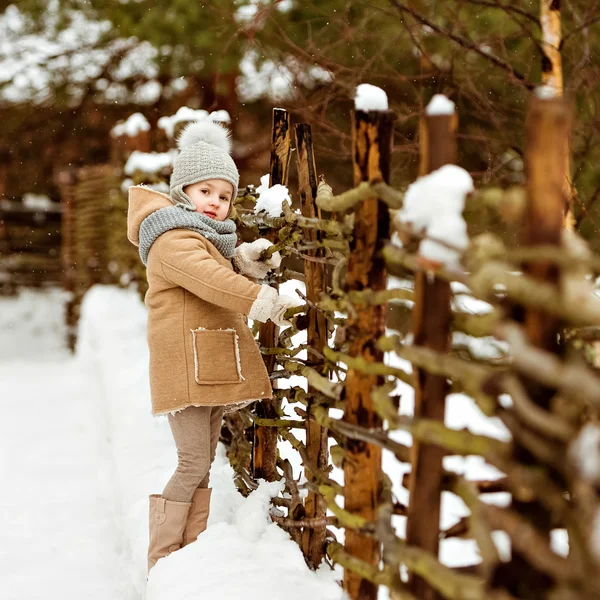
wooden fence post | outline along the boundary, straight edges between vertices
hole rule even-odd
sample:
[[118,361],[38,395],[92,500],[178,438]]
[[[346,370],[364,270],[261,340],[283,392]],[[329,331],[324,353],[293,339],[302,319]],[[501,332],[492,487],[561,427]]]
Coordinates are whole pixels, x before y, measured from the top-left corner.
[[78,168],[62,168],[54,174],[55,183],[59,189],[62,208],[61,235],[61,261],[63,272],[63,287],[70,295],[65,306],[65,319],[67,334],[67,345],[71,352],[75,350],[76,339],[77,319],[75,311],[76,270],[75,257],[75,191],[78,180]]
[[[443,449],[434,445],[423,444],[413,440],[411,455],[412,468],[409,487],[410,495],[407,523],[407,543],[427,550],[437,557],[439,546],[439,532]],[[436,278],[429,278],[425,272],[418,272],[415,278],[415,300],[413,316],[414,345],[426,347],[444,353],[450,350],[451,296],[450,283]],[[425,175],[447,164],[455,163],[457,150],[456,143],[457,115],[426,115],[421,122],[420,165],[420,175]],[[421,369],[414,368],[415,417],[444,421],[445,401],[448,390],[446,377],[432,375]],[[414,595],[421,600],[432,600],[437,597],[435,590],[425,583],[424,579],[414,576],[409,584]]]
[[[350,250],[346,279],[348,291],[370,288],[375,291],[386,289],[387,274],[381,252],[384,241],[389,237],[389,212],[387,206],[375,196],[359,204],[355,212],[355,228]],[[353,113],[353,166],[355,186],[364,181],[389,181],[394,112],[388,111],[365,111],[357,110]],[[381,489],[381,448],[363,441],[348,439],[345,444],[344,475],[345,509],[374,522]],[[354,357],[361,357],[370,362],[383,362],[383,353],[374,347],[378,337],[385,333],[387,304],[372,306],[356,306],[349,315],[347,323],[347,338],[350,343],[349,354]],[[371,394],[373,388],[383,383],[383,377],[371,375],[349,368],[346,376],[344,422],[367,427],[378,427],[382,422],[373,409]],[[376,567],[380,559],[380,543],[373,538],[349,529],[346,533],[345,550],[350,554]],[[344,586],[351,600],[373,600],[377,598],[377,585],[346,569],[344,577]]]
[[[546,88],[546,92],[557,98],[562,97],[564,92],[564,86],[561,51],[562,38],[561,27],[561,13],[560,2],[556,0],[540,0],[540,22],[542,34],[542,83]],[[563,186],[564,186],[567,199],[564,209],[564,228],[571,230],[575,230],[575,221],[573,211],[573,204],[576,193],[571,181],[571,164],[568,144],[565,149]],[[600,353],[600,346],[596,345],[596,350]]]
[[[291,135],[289,114],[285,109],[275,108],[273,114],[270,172],[270,186],[278,184],[285,185],[287,181],[291,151]],[[268,481],[280,479],[276,468],[277,454],[277,429],[273,427],[262,427],[254,425],[253,461],[253,475],[255,479],[262,478]],[[261,347],[276,347],[278,337],[278,328],[272,321],[259,325],[259,343]],[[269,399],[256,403],[256,415],[261,418],[278,418],[277,400]],[[276,363],[274,355],[262,356],[268,372],[274,371]],[[270,231],[266,236],[271,242],[276,242],[276,232]]]
[[[321,218],[321,211],[316,206],[315,201],[318,183],[312,141],[311,125],[298,123],[295,127],[296,155],[302,215],[311,218]],[[309,458],[320,469],[326,469],[328,462],[328,437],[327,430],[311,419],[306,420],[306,447]],[[302,548],[305,557],[312,568],[317,568],[323,559],[326,533],[326,525],[321,527],[307,528],[303,531]],[[326,292],[326,266],[322,263],[305,260],[304,265],[307,299],[315,304],[319,301],[321,292]],[[327,323],[324,313],[309,306],[307,313],[308,323],[307,344],[321,354],[327,343]],[[310,491],[305,502],[305,518],[325,518],[327,510],[326,502],[320,494]],[[305,229],[306,241],[317,241],[324,237],[322,232],[312,229]],[[324,254],[320,249],[305,251],[308,256],[318,257]],[[309,351],[307,364],[311,365],[313,361]],[[309,395],[316,390],[309,385],[308,390]],[[316,359],[315,364],[319,365],[321,361]],[[309,400],[308,414],[311,408]],[[310,478],[310,473],[305,474]]]
[[[561,98],[541,99],[533,97],[527,120],[526,170],[527,176],[528,202],[522,239],[527,246],[544,245],[560,245],[563,226],[563,217],[568,200],[568,196],[564,184],[564,167],[571,122],[570,106]],[[549,576],[536,570],[519,552],[513,550],[511,562],[499,565],[492,585],[507,589],[513,596],[529,600],[544,597],[554,584]],[[561,352],[558,336],[562,323],[556,318],[538,309],[524,309],[523,320],[528,340],[532,345],[557,354]],[[526,519],[550,544],[550,534],[554,518],[544,503],[513,500],[512,508]],[[558,284],[559,272],[556,264],[540,261],[523,264],[523,270],[531,276],[544,282]],[[557,391],[523,377],[522,382],[530,397],[541,409],[550,410],[552,398]],[[515,459],[523,465],[533,465],[538,463],[528,450],[515,441]]]

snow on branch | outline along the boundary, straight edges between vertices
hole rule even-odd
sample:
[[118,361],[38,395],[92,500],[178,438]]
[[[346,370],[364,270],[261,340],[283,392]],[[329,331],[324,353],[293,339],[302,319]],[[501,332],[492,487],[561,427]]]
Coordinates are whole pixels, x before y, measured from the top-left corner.
[[232,120],[227,111],[221,110],[210,112],[200,109],[197,110],[184,106],[179,108],[175,115],[161,117],[158,122],[158,127],[164,130],[169,138],[172,139],[174,134],[175,128],[178,123],[186,121],[201,121],[207,119],[217,122],[228,123]]
[[129,157],[124,168],[125,175],[131,175],[138,171],[149,174],[159,172],[163,169],[171,166],[175,152],[158,153],[154,152],[148,153],[138,151],[134,151]]
[[150,130],[150,125],[144,115],[138,112],[131,114],[123,123],[117,124],[111,131],[111,136],[116,137],[124,136],[133,137],[137,136],[141,132]]

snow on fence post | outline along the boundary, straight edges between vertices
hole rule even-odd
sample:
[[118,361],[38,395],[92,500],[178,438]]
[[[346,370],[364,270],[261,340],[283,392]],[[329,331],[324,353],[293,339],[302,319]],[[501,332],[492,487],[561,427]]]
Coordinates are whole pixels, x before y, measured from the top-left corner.
[[[295,129],[296,155],[302,216],[313,218],[321,218],[321,211],[316,206],[315,202],[318,185],[312,140],[311,126],[307,124],[296,124]],[[306,443],[307,453],[312,462],[321,470],[326,470],[328,463],[328,437],[327,430],[312,419],[306,419]],[[326,525],[304,529],[302,537],[302,549],[305,557],[312,568],[317,568],[323,559],[326,533]],[[326,268],[323,263],[305,260],[304,267],[307,299],[314,304],[319,303],[321,293],[327,291]],[[308,327],[307,334],[307,344],[321,354],[328,342],[326,314],[309,305],[307,312]],[[327,506],[323,496],[313,491],[309,491],[305,504],[305,518],[326,520]],[[324,238],[323,232],[308,227],[304,232],[306,241],[313,242]],[[323,255],[322,249],[308,249],[305,254],[316,257]],[[307,364],[312,366],[312,357],[309,353]],[[310,414],[312,404],[310,400],[306,412]],[[317,390],[309,386],[308,391],[309,395]],[[307,471],[307,479],[312,477]]]
[[[387,109],[387,99],[383,91],[371,86],[359,86],[352,120],[354,185],[358,186],[361,182],[389,182],[392,137],[395,114]],[[377,197],[373,196],[361,202],[356,208],[354,233],[351,244],[346,277],[347,291],[361,291],[369,288],[374,291],[386,290],[387,275],[381,251],[385,239],[389,238],[389,212],[387,206]],[[361,440],[349,438],[345,443],[344,476],[344,509],[371,522],[375,521],[382,483],[381,464],[382,448]],[[385,333],[387,304],[373,305],[356,305],[349,315],[347,323],[347,338],[350,343],[349,354],[353,357],[360,357],[370,362],[383,362],[383,353],[376,348],[376,340]],[[371,395],[374,388],[383,384],[383,376],[366,374],[362,371],[348,368],[344,391],[344,422],[368,428],[380,427],[382,421],[374,410]],[[345,552],[377,568],[380,559],[380,543],[377,539],[347,528],[345,540]],[[375,600],[377,596],[377,585],[346,568],[344,576],[344,588],[352,600]]]
[[[445,453],[441,447],[414,441],[411,451],[412,468],[409,487],[410,497],[407,518],[407,544],[425,549],[437,557],[439,546],[439,532],[442,474],[442,460]],[[413,314],[413,325],[414,345],[428,348],[444,354],[450,350],[451,294],[449,282],[436,278],[431,278],[422,270],[415,275],[415,300]],[[456,138],[457,120],[453,104],[442,96],[436,96],[429,105],[420,125],[420,175],[423,176],[447,164],[455,164],[457,152]],[[433,419],[444,422],[445,406],[448,384],[445,376],[436,376],[414,366],[415,418]],[[434,600],[438,593],[421,578],[414,575],[409,586],[417,598],[424,600]]]
[[[274,107],[273,113],[270,170],[270,187],[277,184],[286,185],[287,181],[291,154],[291,135],[289,114],[286,110]],[[262,478],[268,481],[280,479],[276,467],[277,455],[277,429],[273,427],[263,427],[254,425],[253,464],[253,475],[255,479]],[[269,348],[277,346],[278,335],[278,328],[272,321],[259,325],[259,346]],[[278,418],[280,412],[277,398],[256,403],[256,412],[258,417],[271,419]],[[276,365],[276,355],[262,355],[268,372],[274,372]],[[266,236],[274,244],[277,240],[276,231],[269,230]]]
[[[571,113],[569,105],[561,98],[539,98],[533,97],[527,120],[527,139],[525,159],[526,165],[528,199],[524,220],[523,241],[525,246],[561,246],[565,209],[568,204],[568,198],[564,184],[564,164],[571,123]],[[530,599],[543,597],[554,585],[552,579],[532,565],[530,561],[517,550],[513,550],[511,561],[500,566],[494,580],[516,596]],[[560,319],[542,310],[516,306],[517,313],[522,312],[522,318],[529,344],[560,356],[561,352],[558,337],[563,324]],[[549,545],[554,516],[542,501],[523,502],[513,498],[512,508],[534,527]],[[544,386],[528,377],[522,375],[521,380],[531,399],[541,409],[551,412],[551,403],[557,389]],[[524,264],[522,269],[528,276],[546,283],[559,285],[559,273],[556,263],[537,261]],[[531,467],[539,466],[539,458],[533,456],[529,450],[516,439],[514,443],[514,458],[517,463]],[[550,471],[549,475],[552,479],[560,481],[562,477],[559,473]]]

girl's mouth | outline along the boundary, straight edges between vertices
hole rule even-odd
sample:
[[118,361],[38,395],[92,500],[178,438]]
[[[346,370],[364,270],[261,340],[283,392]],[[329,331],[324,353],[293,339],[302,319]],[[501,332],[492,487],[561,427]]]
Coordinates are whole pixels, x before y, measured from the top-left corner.
[[216,213],[211,212],[209,211],[205,211],[204,214],[209,217],[214,218],[216,217]]

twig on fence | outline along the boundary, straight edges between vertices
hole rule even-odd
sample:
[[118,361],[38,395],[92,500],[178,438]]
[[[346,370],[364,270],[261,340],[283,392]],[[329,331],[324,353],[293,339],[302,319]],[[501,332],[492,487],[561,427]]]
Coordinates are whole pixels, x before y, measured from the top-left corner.
[[[288,250],[290,254],[294,254],[300,257],[305,260],[312,262],[326,264],[337,264],[338,261],[331,257],[321,257],[313,256],[301,252],[295,248],[291,247]],[[302,280],[305,281],[305,277],[306,276],[302,275]],[[290,277],[289,279],[294,279],[294,277]]]
[[492,597],[486,589],[483,580],[478,577],[456,573],[451,569],[443,565],[429,552],[413,546],[408,546],[402,541],[396,538],[393,544],[388,544],[390,554],[394,553],[397,561],[405,565],[408,570],[421,577],[445,597],[452,600],[487,600]]
[[[278,458],[277,464],[282,469],[284,476],[286,489],[288,489],[291,496],[291,499],[287,501],[288,513],[292,518],[303,518],[303,505],[298,486],[298,484],[293,474],[293,468],[289,460]],[[277,498],[273,498],[272,502],[274,505]]]
[[526,262],[537,261],[542,261],[555,264],[560,267],[570,269],[580,267],[586,268],[596,273],[600,272],[600,258],[592,254],[580,254],[570,251],[570,247],[567,243],[560,246],[552,245],[540,245],[506,250],[504,257],[500,257],[514,264],[520,265]]
[[517,324],[504,323],[497,328],[497,336],[511,344],[510,345],[514,368],[518,371],[549,387],[555,388],[560,392],[573,398],[585,405],[590,403],[600,408],[600,379],[582,365],[565,363],[551,353],[529,345],[521,328]]
[[338,527],[339,523],[337,517],[313,518],[312,519],[306,518],[299,520],[295,520],[288,517],[284,517],[272,514],[270,514],[271,519],[279,525],[280,527],[288,529],[309,528],[316,528],[328,526],[333,526]]
[[328,248],[332,250],[338,250],[344,252],[349,252],[349,243],[346,241],[341,241],[329,239],[324,239],[324,240],[308,242],[298,246],[297,248],[299,251],[306,250],[312,250],[320,248]]
[[[266,249],[262,251],[258,261],[268,260],[275,252],[286,251],[292,246],[301,241],[304,237],[302,231],[292,231],[289,235],[285,235],[277,242],[273,244]],[[284,232],[280,229],[280,233]]]
[[[504,492],[509,492],[511,488],[510,488],[507,477],[501,477],[500,479],[494,480],[469,480],[469,483],[476,487],[479,494],[486,494]],[[455,473],[450,471],[444,471],[442,482],[442,488],[446,491],[451,491],[456,479],[459,476]],[[402,479],[402,486],[408,488],[410,473],[404,473]],[[530,491],[527,496],[531,499],[533,495]],[[499,462],[499,460],[496,456],[495,464]],[[503,461],[501,464],[505,464]]]
[[258,488],[258,484],[254,480],[250,474],[243,467],[239,467],[234,470],[235,471],[234,480],[238,480],[244,484],[249,491],[253,491]]
[[307,350],[308,348],[307,344],[303,344],[295,348],[284,348],[280,347],[270,348],[262,347],[260,348],[261,354],[268,355],[273,355],[294,357],[303,350]]
[[[409,252],[390,243],[384,246],[382,253],[386,266],[391,274],[403,275],[405,270],[415,272],[430,271],[431,267],[423,263],[419,257]],[[463,272],[440,265],[435,271],[435,276],[439,279],[451,282],[456,281],[468,285],[467,275]]]
[[582,574],[575,561],[564,558],[552,552],[548,546],[548,541],[526,520],[512,511],[492,505],[482,504],[482,511],[492,528],[505,531],[510,538],[513,545],[535,568],[554,579],[563,581],[568,580],[572,581],[579,580]]
[[565,442],[569,442],[575,435],[576,429],[558,416],[554,415],[531,401],[522,382],[514,375],[506,374],[501,379],[501,384],[504,390],[511,396],[515,412],[523,423],[534,429],[538,432],[546,436]]
[[304,429],[306,424],[302,421],[287,419],[276,419],[260,418],[253,415],[252,419],[255,424],[259,426],[269,427],[286,428],[293,428]]
[[493,311],[482,315],[463,312],[453,312],[452,319],[453,328],[474,337],[484,337],[493,335],[496,327],[504,316],[498,308]]
[[309,307],[321,312],[326,312],[326,309],[320,307],[316,304],[310,300],[308,298],[300,289],[296,288],[295,291],[304,301],[307,305]]
[[[280,271],[275,274],[281,279],[285,281],[290,280],[296,280],[300,281],[305,282],[305,274],[285,267]],[[290,252],[295,252],[295,249],[289,248]]]
[[310,458],[307,453],[305,445],[301,442],[292,434],[288,431],[280,431],[279,434],[282,438],[288,441],[300,455],[304,467],[310,471],[318,485],[324,485],[329,487],[334,490],[336,494],[343,494],[343,487],[329,479],[328,475],[318,468]]
[[494,301],[499,289],[502,296],[506,296],[512,301],[523,306],[540,309],[547,313],[560,317],[575,325],[597,325],[600,321],[600,299],[592,293],[578,296],[574,299],[567,297],[559,291],[555,285],[524,275],[518,275],[511,272],[513,266],[507,263],[491,262],[482,266],[480,270],[469,277],[468,285],[476,296],[486,301]]
[[481,501],[479,499],[478,492],[474,484],[463,479],[462,477],[456,476],[451,490],[458,495],[464,502],[471,512],[469,520],[469,528],[476,541],[482,556],[483,561],[484,573],[487,577],[495,566],[501,561],[498,552],[491,535],[492,531],[487,522],[485,516]]
[[312,413],[317,422],[323,426],[333,430],[347,437],[367,442],[372,443],[390,451],[402,462],[410,463],[410,449],[406,446],[390,439],[385,431],[367,428],[335,419],[329,417],[325,408],[321,406],[316,406],[312,408]]
[[375,195],[370,182],[362,182],[356,187],[335,196],[331,193],[331,187],[321,182],[318,187],[316,199],[316,203],[318,207],[331,212],[340,212],[351,208],[363,200],[371,198]]
[[285,369],[291,373],[295,374],[298,373],[307,378],[309,385],[313,387],[325,395],[336,400],[340,400],[343,388],[341,384],[337,383],[331,382],[325,377],[321,375],[315,370],[310,367],[303,365],[298,362],[290,361],[285,361],[283,364]]
[[284,201],[283,209],[285,220],[288,224],[293,224],[299,227],[321,230],[330,235],[342,237],[346,237],[352,234],[352,229],[348,223],[344,223],[333,220],[305,217],[298,213],[292,211],[288,204]]
[[340,507],[335,501],[336,492],[334,488],[327,485],[319,485],[318,488],[319,492],[324,498],[328,507],[335,515],[342,526],[364,532],[374,533],[374,525],[361,516],[350,512]]
[[[330,559],[334,562],[341,565],[345,568],[357,573],[363,578],[377,585],[381,585],[390,586],[392,578],[392,572],[390,568],[384,566],[382,572],[376,567],[357,558],[352,556],[344,551],[342,545],[336,542],[333,542],[327,545],[327,553]],[[417,599],[407,591],[402,595],[394,596],[399,600],[415,600]]]
[[552,465],[555,469],[564,471],[566,464],[566,458],[563,446],[555,440],[551,440],[541,436],[522,424],[518,419],[515,414],[505,410],[499,410],[498,415],[506,426],[511,432],[514,442],[519,444],[525,448],[535,457],[543,463]]
[[411,433],[415,439],[425,443],[434,444],[450,451],[450,453],[464,455],[480,455],[485,457],[504,456],[510,452],[511,445],[493,438],[472,433],[467,430],[456,430],[447,428],[443,423],[430,419],[415,419],[398,414],[396,409],[388,395],[390,390],[395,386],[389,383],[375,389],[372,394],[375,409],[382,418],[387,420],[391,429],[400,429]]
[[407,289],[394,289],[375,292],[369,288],[362,291],[351,291],[338,298],[334,299],[329,297],[323,298],[318,305],[322,310],[333,311],[344,311],[348,310],[350,304],[355,305],[376,305],[385,304],[393,300],[404,300],[413,301],[414,297],[414,291]]
[[447,539],[455,537],[465,537],[470,531],[469,520],[469,516],[463,517],[457,522],[453,525],[446,529],[440,532],[440,540]]
[[282,507],[289,509],[292,503],[291,499],[285,498],[276,497],[271,499],[271,503],[275,506]]
[[406,373],[404,370],[377,362],[370,362],[361,357],[353,357],[327,347],[322,350],[326,358],[335,364],[338,361],[345,363],[349,368],[373,375],[390,375],[399,379],[408,385],[412,385],[412,374]]
[[435,375],[442,375],[448,378],[457,379],[463,382],[465,388],[486,416],[494,416],[497,401],[481,391],[481,385],[496,371],[491,367],[485,367],[473,364],[453,356],[436,352],[427,348],[403,345],[400,336],[395,336],[381,336],[377,342],[377,347],[384,351],[393,351],[399,356],[409,361],[415,366],[422,368]]
[[600,341],[600,326],[588,326],[586,327],[575,328],[568,330],[565,334],[565,339],[568,341],[575,339],[587,342],[593,342]]
[[[277,464],[284,473],[285,489],[289,491],[291,498],[288,502],[288,519],[292,521],[304,518],[305,514],[302,499],[299,492],[298,484],[293,475],[293,467],[288,459],[283,460],[278,457]],[[296,543],[300,544],[301,540],[301,533],[296,529],[289,532],[291,536]],[[275,497],[271,502],[275,506]],[[272,519],[275,515],[271,514]]]

